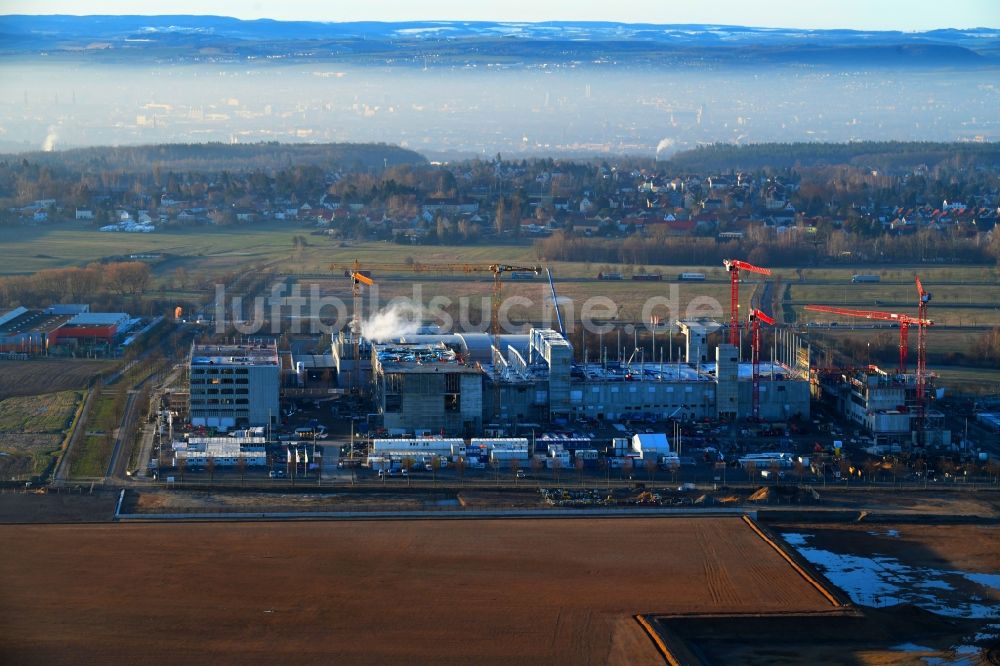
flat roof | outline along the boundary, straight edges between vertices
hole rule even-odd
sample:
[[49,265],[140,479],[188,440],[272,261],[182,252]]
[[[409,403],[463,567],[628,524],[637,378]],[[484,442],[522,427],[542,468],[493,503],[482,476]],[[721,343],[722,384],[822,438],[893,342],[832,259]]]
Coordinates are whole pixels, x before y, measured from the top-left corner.
[[531,334],[539,339],[546,341],[550,346],[557,347],[567,347],[571,346],[564,336],[553,329],[546,328],[544,329],[531,329]]
[[278,366],[279,360],[276,345],[193,345],[191,356],[191,366],[198,366],[216,365],[221,366],[245,366],[249,365],[262,366],[269,365]]
[[434,344],[375,344],[375,354],[379,364],[384,372],[431,373],[438,373],[444,370],[451,373],[460,372],[479,372],[476,367],[465,363],[456,352],[442,342]]
[[614,364],[604,365],[597,363],[573,366],[577,369],[582,370],[587,380],[592,381],[624,381],[628,378],[633,381],[692,381],[713,381],[715,376],[699,370],[696,366],[685,363],[633,363],[630,367],[623,364]]
[[678,326],[682,328],[686,328],[693,332],[711,333],[721,328],[722,324],[717,321],[709,319],[686,319],[677,321]]
[[296,355],[292,354],[291,361],[296,364],[302,362],[304,369],[315,369],[319,368],[323,369],[336,368],[336,363],[332,354],[306,354]]
[[[783,375],[783,379],[795,379],[796,376],[792,369],[783,364],[774,362],[761,362],[759,365],[761,377],[765,376],[769,377],[772,373],[775,375]],[[753,373],[753,367],[752,363],[743,362],[738,365],[739,380],[752,379]]]
[[188,441],[177,441],[173,443],[174,453],[192,456],[199,455],[221,457],[231,457],[251,455],[263,455],[265,451],[265,438],[239,438],[217,437],[215,438],[192,438]]

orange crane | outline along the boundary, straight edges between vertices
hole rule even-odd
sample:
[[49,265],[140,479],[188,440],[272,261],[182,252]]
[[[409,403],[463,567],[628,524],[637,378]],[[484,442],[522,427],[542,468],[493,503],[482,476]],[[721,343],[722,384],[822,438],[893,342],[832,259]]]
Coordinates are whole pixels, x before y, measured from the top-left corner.
[[[540,266],[525,267],[499,263],[493,264],[443,263],[419,262],[415,261],[407,264],[381,263],[365,264],[370,268],[387,271],[449,273],[490,273],[493,277],[491,304],[491,341],[496,353],[500,353],[499,345],[500,325],[499,311],[502,303],[502,274],[514,272],[529,272],[539,275],[543,271]],[[355,346],[359,347],[361,310],[360,295],[360,284],[370,285],[374,284],[369,271],[363,270],[360,262],[356,259],[350,266],[331,264],[330,269],[334,271],[343,269],[346,276],[351,278],[354,289],[354,319],[356,323],[358,334],[355,338]],[[494,377],[493,414],[498,417],[500,413],[499,365],[493,357]]]
[[770,269],[759,267],[744,261],[727,259],[722,262],[730,275],[731,283],[731,311],[729,337],[730,344],[738,347],[740,343],[739,328],[739,294],[740,272],[745,271],[767,276],[771,275]]
[[748,319],[752,332],[752,363],[753,373],[752,414],[755,421],[759,420],[760,404],[760,326],[761,322],[771,326],[775,325],[775,320],[757,308],[751,310]]
[[[911,325],[919,326],[920,335],[923,336],[925,328],[934,325],[931,320],[920,317],[913,317],[905,314],[893,313],[881,311],[856,310],[822,305],[807,305],[804,309],[808,311],[826,313],[873,320],[894,322],[898,324],[900,333],[899,346],[899,370],[901,374],[906,372],[908,351],[908,332]],[[918,367],[925,364],[924,352],[918,347]],[[920,393],[919,380],[918,376],[918,391]]]
[[374,286],[374,281],[370,276],[369,272],[361,270],[359,263],[356,260],[353,268],[344,272],[351,279],[352,285],[353,307],[353,318],[351,322],[352,337],[354,345],[355,373],[353,379],[354,389],[360,388],[360,374],[361,362],[360,358],[361,320],[361,285]]

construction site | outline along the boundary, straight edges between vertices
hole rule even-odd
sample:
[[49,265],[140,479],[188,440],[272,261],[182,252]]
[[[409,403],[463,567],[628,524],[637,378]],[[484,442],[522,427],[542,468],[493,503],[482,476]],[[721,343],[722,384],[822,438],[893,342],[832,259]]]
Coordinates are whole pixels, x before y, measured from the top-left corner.
[[[903,663],[914,654],[931,659],[995,654],[995,492],[961,493],[953,480],[927,492],[928,474],[900,485],[901,466],[881,466],[887,453],[949,446],[945,417],[931,407],[940,394],[925,359],[930,297],[918,280],[916,314],[809,305],[805,311],[899,327],[899,367],[836,362],[802,323],[785,324],[768,294],[768,269],[728,260],[729,317],[683,317],[639,331],[636,322],[612,318],[604,331],[574,336],[550,271],[494,264],[472,269],[493,283],[486,330],[451,331],[423,317],[366,317],[361,299],[386,268],[352,266],[343,281],[355,300],[354,323],[331,335],[329,354],[284,348],[273,338],[194,344],[177,374],[187,390],[157,402],[166,416],[149,442],[159,463],[86,512],[90,495],[17,496],[9,514],[41,516],[46,505],[56,521],[114,524],[5,526],[1,577],[10,591],[0,625],[8,640],[1,654],[18,662],[59,661],[62,655],[125,664],[140,650],[155,650],[201,664],[222,653],[260,662],[284,658],[314,661],[459,663],[457,653],[493,663]],[[554,321],[529,321],[518,331],[502,328],[503,276],[516,272],[546,279]],[[216,624],[191,619],[189,609],[205,600],[233,631],[223,639]],[[257,595],[234,611],[230,600],[250,580]],[[65,640],[45,642],[46,618],[65,628]],[[122,611],[107,618],[87,612],[95,600]],[[166,622],[188,637],[183,645],[155,628]],[[918,330],[916,371],[911,371],[909,328]],[[205,545],[226,556],[205,562]],[[467,269],[416,265],[418,271]],[[72,551],[53,546],[72,537]],[[455,630],[473,616],[475,629]]]
[[[472,436],[482,428],[513,433],[524,424],[557,425],[580,419],[617,420],[648,414],[665,419],[737,419],[780,420],[809,417],[808,348],[794,332],[777,336],[770,347],[770,360],[762,360],[760,326],[775,321],[756,308],[745,327],[753,331],[750,358],[740,355],[740,322],[730,323],[728,342],[712,343],[722,324],[706,319],[676,321],[676,328],[685,336],[684,353],[664,360],[667,343],[656,347],[655,330],[651,361],[639,344],[635,329],[633,344],[622,343],[619,330],[615,356],[600,339],[597,361],[573,348],[556,305],[557,328],[528,327],[526,333],[501,333],[496,315],[491,320],[491,332],[415,333],[379,340],[365,338],[360,317],[353,318],[358,325],[336,337],[332,349],[338,373],[353,390],[372,394],[374,407],[389,433],[428,432]],[[514,271],[540,273],[542,269],[509,266],[475,267],[418,265],[410,268],[419,271],[494,271],[493,312],[498,312],[502,300],[500,275]],[[350,270],[357,311],[361,312],[361,286],[375,284],[371,271]],[[551,273],[548,273],[553,303],[559,303]]]
[[[804,310],[876,322],[886,322],[898,329],[899,362],[896,368],[888,370],[872,365],[865,367],[840,369],[818,368],[814,376],[819,395],[833,401],[839,412],[870,433],[876,447],[887,447],[918,446],[948,447],[951,443],[951,433],[944,427],[944,414],[929,407],[934,377],[928,369],[926,359],[928,330],[934,323],[927,315],[932,294],[924,289],[919,277],[914,278],[918,300],[916,316],[903,313],[868,310],[860,310],[808,304]],[[917,329],[916,370],[909,373],[909,330],[912,326]]]
[[[941,414],[930,407],[936,392],[926,362],[926,336],[933,323],[926,313],[931,296],[916,278],[916,314],[808,305],[804,311],[865,320],[899,328],[899,367],[818,362],[832,356],[811,341],[808,327],[780,324],[767,297],[769,269],[738,260],[725,261],[730,284],[729,318],[721,321],[707,317],[647,322],[610,321],[606,332],[590,335],[590,350],[587,332],[577,336],[584,348],[574,346],[561,312],[553,274],[539,267],[496,265],[428,264],[349,266],[343,272],[350,281],[356,314],[350,326],[332,339],[332,356],[340,388],[372,402],[367,419],[371,431],[387,436],[516,436],[584,423],[704,422],[774,424],[810,420],[811,403],[819,399],[868,434],[874,446],[950,446],[950,437]],[[376,339],[365,335],[364,289],[376,286],[376,275],[412,273],[484,273],[492,277],[490,331],[440,331],[430,322],[391,326]],[[517,332],[501,330],[499,313],[503,299],[503,277],[508,274],[547,276],[552,326],[525,322]],[[916,371],[909,370],[909,328],[917,329]],[[740,295],[741,284],[753,289],[750,299]],[[675,350],[674,333],[680,333],[681,343]]]

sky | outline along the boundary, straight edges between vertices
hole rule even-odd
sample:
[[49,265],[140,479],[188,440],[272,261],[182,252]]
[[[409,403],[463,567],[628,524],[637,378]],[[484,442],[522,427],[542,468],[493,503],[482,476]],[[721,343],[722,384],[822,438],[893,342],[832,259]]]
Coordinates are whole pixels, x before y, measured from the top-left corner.
[[180,0],[0,0],[0,14],[183,14],[231,16],[244,19],[269,18],[280,20],[349,21],[452,20],[520,21],[577,20],[662,23],[701,23],[771,27],[919,31],[940,28],[1000,27],[1000,0],[950,0],[943,2],[928,0],[768,0],[764,3],[744,0],[714,0],[707,2],[668,0],[631,0],[622,4],[605,0],[544,1],[534,0],[507,0],[503,3],[443,0]]

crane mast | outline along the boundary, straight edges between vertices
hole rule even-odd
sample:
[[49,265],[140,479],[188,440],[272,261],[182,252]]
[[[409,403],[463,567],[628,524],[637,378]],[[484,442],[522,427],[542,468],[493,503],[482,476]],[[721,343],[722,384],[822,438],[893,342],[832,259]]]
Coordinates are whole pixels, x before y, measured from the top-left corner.
[[752,400],[752,416],[755,421],[760,419],[760,326],[762,322],[771,326],[775,326],[775,320],[758,309],[753,309],[748,316],[748,322],[751,326],[752,336],[752,379],[753,383]]
[[873,320],[896,322],[899,326],[899,346],[900,354],[899,369],[901,374],[905,373],[908,353],[908,331],[910,326],[917,326],[918,334],[915,403],[917,416],[915,429],[919,445],[923,444],[924,437],[926,405],[926,331],[934,322],[927,318],[927,309],[926,304],[930,299],[930,293],[924,292],[918,277],[917,287],[921,297],[919,316],[915,317],[904,314],[880,311],[856,310],[830,306],[812,305],[805,306],[805,311],[820,312]]
[[722,262],[730,276],[731,284],[731,305],[729,335],[729,343],[737,347],[740,345],[739,322],[739,287],[741,270],[767,276],[771,275],[770,269],[757,266],[744,261],[727,259]]
[[[918,422],[917,427],[918,445],[923,446],[925,438],[925,432],[927,408],[926,386],[927,380],[926,357],[926,331],[924,326],[920,326],[918,330],[916,383],[916,401],[918,413]],[[918,292],[918,315],[920,319],[927,320],[928,306],[932,297],[931,293],[925,290],[918,275],[915,279],[915,285]]]
[[[491,314],[490,330],[491,334],[491,363],[493,367],[493,413],[495,418],[499,418],[501,410],[500,369],[502,358],[500,347],[500,308],[502,304],[502,277],[504,273],[519,272],[529,272],[539,275],[543,271],[540,266],[526,267],[500,263],[488,264],[412,262],[403,264],[384,263],[366,264],[367,267],[381,270],[410,272],[455,273],[488,273],[492,275]],[[343,269],[346,275],[352,279],[354,302],[354,319],[352,328],[354,332],[355,353],[360,368],[361,294],[361,284],[372,286],[374,282],[368,272],[362,270],[360,261],[356,260],[350,266],[331,264],[330,268],[335,271]]]
[[360,344],[362,325],[362,298],[361,285],[374,286],[374,281],[367,272],[362,271],[359,262],[355,260],[353,267],[345,271],[345,275],[350,278],[352,285],[353,311],[353,318],[351,322],[352,338],[354,349],[355,370],[351,387],[356,391],[360,389],[361,382],[360,377],[361,371]]

